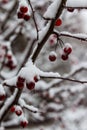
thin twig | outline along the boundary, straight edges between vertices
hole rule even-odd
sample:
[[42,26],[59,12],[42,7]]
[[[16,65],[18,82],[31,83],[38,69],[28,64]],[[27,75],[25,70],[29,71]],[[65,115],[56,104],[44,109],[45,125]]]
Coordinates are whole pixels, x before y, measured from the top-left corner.
[[28,0],[30,7],[31,7],[33,19],[35,26],[37,34],[37,41],[39,39],[38,32],[39,32],[36,21],[35,16],[35,12],[30,1],[31,0]]
[[66,81],[76,82],[82,84],[83,84],[87,83],[87,81],[84,81],[72,79],[64,77],[58,76],[60,77],[52,77],[48,76],[50,77],[42,76],[40,77],[43,78],[48,78],[52,79],[52,78],[65,80]]
[[87,9],[87,7],[83,6],[85,7],[81,7],[75,6],[76,7],[68,6],[63,5],[64,8],[67,9],[69,8],[74,9],[79,9],[77,10],[82,9]]
[[[76,33],[78,34],[73,34],[69,32],[59,32],[56,30],[55,29],[53,33],[57,35],[59,37],[63,36],[68,37],[69,37],[82,41],[87,41],[87,35],[85,34],[78,33],[80,34]],[[83,34],[83,38],[82,36]]]

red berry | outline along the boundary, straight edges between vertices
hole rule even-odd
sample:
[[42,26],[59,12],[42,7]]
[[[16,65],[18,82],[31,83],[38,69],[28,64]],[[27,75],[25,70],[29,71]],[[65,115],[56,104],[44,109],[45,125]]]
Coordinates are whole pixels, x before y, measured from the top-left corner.
[[11,112],[15,112],[15,106],[12,106],[10,109]]
[[22,111],[21,110],[17,110],[16,112],[15,110],[16,115],[20,116],[22,113]]
[[39,80],[37,76],[34,76],[34,81],[37,82],[39,81],[37,80]]
[[16,86],[18,87],[16,88],[22,89],[24,87],[24,83],[22,82],[17,82]]
[[3,45],[2,48],[4,50],[8,49],[7,48],[7,46]]
[[20,9],[21,12],[23,13],[27,13],[28,9],[29,8],[25,6],[21,6]]
[[28,122],[24,121],[21,121],[21,125],[23,128],[27,126]]
[[16,65],[11,65],[10,68],[10,70],[12,70],[16,68]]
[[11,60],[9,60],[5,65],[9,68],[11,69],[12,65],[13,65],[13,61]]
[[62,54],[61,59],[63,60],[67,60],[68,59],[68,55],[64,54]]
[[49,58],[50,61],[52,62],[56,60],[56,56],[54,55],[50,55]]
[[12,57],[12,55],[8,54],[7,54],[6,56],[10,61]]
[[50,52],[49,56],[49,60],[53,62],[54,61],[55,61],[57,56],[55,52],[53,51],[51,52]]
[[66,9],[70,12],[73,12],[74,10],[74,8],[68,8]]
[[60,26],[62,24],[62,20],[61,19],[57,19],[55,23],[55,26]]
[[3,95],[0,95],[0,101],[3,101],[5,98],[5,94],[1,94]]
[[49,41],[51,46],[52,45],[54,44],[54,39],[50,39]]
[[35,87],[35,83],[31,81],[32,82],[26,83],[26,85],[29,90],[33,90]]
[[17,15],[18,18],[20,19],[24,18],[24,14],[20,12],[18,12]]
[[30,16],[27,14],[24,15],[24,20],[27,21],[30,19]]
[[65,46],[64,51],[65,53],[70,54],[72,52],[72,48],[71,47],[67,48]]
[[18,78],[18,82],[24,82],[26,80],[24,78],[19,76]]

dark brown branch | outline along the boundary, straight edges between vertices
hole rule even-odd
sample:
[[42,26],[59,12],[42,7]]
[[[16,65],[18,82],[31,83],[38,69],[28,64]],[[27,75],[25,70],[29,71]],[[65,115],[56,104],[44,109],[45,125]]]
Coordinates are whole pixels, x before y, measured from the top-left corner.
[[[62,0],[59,8],[58,9],[56,16],[55,14],[55,19],[51,21],[51,23],[48,31],[45,35],[44,37],[38,45],[35,52],[34,51],[32,58],[32,60],[34,63],[41,50],[47,40],[52,32],[53,32],[53,30],[55,23],[56,19],[60,16],[63,10],[63,6],[66,2],[68,0]],[[6,114],[9,110],[12,105],[18,103],[19,98],[22,92],[23,91],[18,89],[17,91],[17,93],[15,89],[15,92],[16,92],[15,96],[13,101],[7,106],[6,107],[6,108],[1,117],[0,118],[0,123],[2,120],[6,115]],[[4,105],[2,108],[3,110]]]
[[60,7],[58,9],[57,14],[56,14],[54,19],[50,21],[50,23],[51,21],[50,26],[47,32],[43,38],[39,44],[38,42],[38,45],[34,53],[33,52],[32,60],[34,63],[39,54],[44,45],[48,39],[51,34],[52,34],[54,27],[56,19],[60,16],[63,10],[63,5],[65,5],[67,0],[62,0]]

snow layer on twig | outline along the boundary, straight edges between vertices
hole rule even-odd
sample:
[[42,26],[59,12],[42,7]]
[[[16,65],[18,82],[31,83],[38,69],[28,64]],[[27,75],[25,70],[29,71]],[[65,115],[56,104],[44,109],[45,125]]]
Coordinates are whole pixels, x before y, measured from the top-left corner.
[[59,7],[61,3],[61,0],[54,0],[54,2],[48,7],[46,13],[45,11],[44,17],[48,19],[54,19],[55,18],[55,14],[56,14]]

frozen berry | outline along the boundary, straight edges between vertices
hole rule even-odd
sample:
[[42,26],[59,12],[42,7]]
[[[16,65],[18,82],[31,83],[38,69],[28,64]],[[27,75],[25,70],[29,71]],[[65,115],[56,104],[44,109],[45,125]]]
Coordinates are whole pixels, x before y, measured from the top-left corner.
[[15,106],[12,106],[10,109],[11,112],[15,112]]
[[67,60],[68,59],[68,55],[64,54],[62,54],[61,57],[62,60]]
[[26,121],[21,121],[21,125],[24,129],[27,125],[29,123]]
[[68,54],[70,54],[72,52],[72,48],[70,47],[68,48],[64,48],[64,52]]
[[5,98],[5,94],[1,94],[0,97],[0,101],[3,101]]
[[6,56],[10,61],[12,59],[12,55],[8,54]]
[[68,8],[66,9],[70,12],[73,12],[74,10],[74,8]]
[[17,88],[22,89],[24,87],[24,83],[22,82],[17,82],[16,84]]
[[37,80],[39,80],[37,76],[34,76],[34,81],[37,82],[39,81]]
[[72,51],[72,46],[68,43],[66,43],[64,49],[63,48],[64,52],[65,53],[69,55]]
[[27,13],[28,9],[29,8],[25,6],[21,6],[20,9],[21,12],[23,13]]
[[23,77],[19,76],[18,78],[18,82],[24,82],[25,80]]
[[16,115],[20,116],[22,113],[22,111],[21,110],[17,110],[15,111]]
[[29,90],[33,90],[35,87],[35,83],[31,81],[32,82],[26,83],[26,85]]
[[49,59],[52,63],[53,62],[56,60],[57,56],[55,52],[53,50],[49,55]]
[[24,20],[27,21],[30,19],[30,16],[27,14],[24,15]]
[[18,12],[17,15],[18,18],[20,19],[24,18],[24,14],[20,12]]
[[54,39],[50,39],[50,41],[49,39],[50,45],[54,45]]
[[62,24],[62,20],[61,19],[57,19],[55,23],[55,26],[60,26]]

